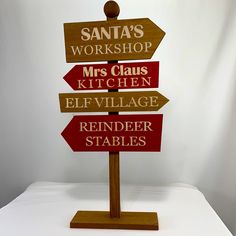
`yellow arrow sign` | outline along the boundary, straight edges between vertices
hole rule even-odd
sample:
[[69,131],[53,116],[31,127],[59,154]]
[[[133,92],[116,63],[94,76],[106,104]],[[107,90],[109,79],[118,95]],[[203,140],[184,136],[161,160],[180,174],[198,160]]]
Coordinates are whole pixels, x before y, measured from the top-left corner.
[[141,18],[139,19],[117,20],[91,22],[69,23],[64,24],[65,45],[66,53],[66,58],[67,62],[101,61],[118,60],[145,59],[150,59],[166,33],[163,31],[148,18]]
[[156,91],[146,91],[144,92],[121,92],[99,93],[63,93],[59,94],[61,112],[108,112],[131,111],[156,111],[166,104],[169,100],[158,92]]

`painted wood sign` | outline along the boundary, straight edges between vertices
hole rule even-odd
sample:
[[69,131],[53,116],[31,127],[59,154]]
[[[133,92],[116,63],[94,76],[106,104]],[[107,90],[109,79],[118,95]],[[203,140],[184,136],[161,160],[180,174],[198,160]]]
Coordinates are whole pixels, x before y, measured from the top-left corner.
[[75,90],[96,90],[113,89],[146,88],[158,88],[159,68],[159,62],[139,62],[137,63],[130,63],[98,64],[94,64],[76,65],[64,76],[64,80]]
[[61,134],[63,136],[73,151],[110,151],[114,152],[121,151],[155,151],[159,153],[161,146],[162,121],[163,117],[162,113],[153,115],[114,115],[106,116],[108,115],[98,116],[75,116]]
[[158,92],[156,91],[145,91],[143,92],[120,92],[98,93],[63,93],[59,94],[61,112],[107,112],[130,111],[156,111],[166,104],[169,100]]
[[165,34],[166,33],[162,30],[148,18],[141,18],[139,19],[115,20],[90,22],[68,23],[64,24],[65,45],[66,53],[66,58],[67,62],[81,62],[118,60],[147,59],[151,58]]

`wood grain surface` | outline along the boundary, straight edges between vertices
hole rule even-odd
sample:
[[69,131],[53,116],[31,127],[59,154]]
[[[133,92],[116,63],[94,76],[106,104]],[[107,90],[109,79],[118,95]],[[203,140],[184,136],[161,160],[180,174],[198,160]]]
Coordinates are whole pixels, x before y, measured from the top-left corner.
[[66,58],[67,62],[104,61],[118,60],[145,59],[150,59],[166,33],[162,30],[148,18],[141,18],[139,19],[131,19],[119,20],[111,19],[108,21],[82,22],[74,23],[64,23],[64,29]]
[[158,217],[156,212],[121,212],[121,217],[119,218],[110,218],[110,216],[109,212],[105,211],[78,211],[75,215],[70,224],[71,229],[72,228],[88,228],[111,229],[128,229],[151,230],[157,230],[159,226],[158,225]]
[[108,112],[131,111],[157,111],[169,101],[165,96],[156,91],[144,91],[140,92],[120,92],[98,93],[63,93],[59,94],[61,112]]

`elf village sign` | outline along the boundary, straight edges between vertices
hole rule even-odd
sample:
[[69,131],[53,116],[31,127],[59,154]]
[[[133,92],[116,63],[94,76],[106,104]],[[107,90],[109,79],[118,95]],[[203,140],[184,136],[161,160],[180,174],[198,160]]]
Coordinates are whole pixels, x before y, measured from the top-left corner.
[[[151,58],[165,34],[161,29],[148,18],[121,20],[116,20],[119,13],[119,5],[113,1],[108,1],[103,8],[107,17],[107,21],[69,23],[64,24],[66,62],[87,62],[108,61],[108,64],[85,64],[75,65],[63,78],[73,90],[79,91],[79,93],[63,93],[59,94],[61,112],[109,112],[108,115],[75,115],[61,134],[73,151],[109,151],[109,157],[110,211],[78,211],[70,223],[70,228],[101,228],[124,229],[144,229],[157,230],[159,226],[156,212],[120,212],[119,151],[150,151],[161,152],[161,143],[163,114],[131,114],[119,115],[119,112],[159,111],[169,100],[157,91],[117,91],[121,89],[132,89],[157,88],[159,84],[159,62],[150,62],[118,63],[118,60],[128,60],[147,59]],[[83,92],[87,90],[109,90],[106,92]]]
[[144,92],[121,92],[99,93],[67,93],[59,95],[60,100],[61,112],[97,112],[95,111],[104,112],[132,111],[157,111],[168,102],[168,99],[156,91],[146,91]]

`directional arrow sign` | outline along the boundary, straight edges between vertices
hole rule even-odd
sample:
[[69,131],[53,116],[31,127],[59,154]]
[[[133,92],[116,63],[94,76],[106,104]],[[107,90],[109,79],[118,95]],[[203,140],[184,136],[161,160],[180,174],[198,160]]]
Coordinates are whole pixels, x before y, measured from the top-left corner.
[[121,151],[160,151],[161,143],[162,124],[163,116],[162,114],[155,115],[124,115],[116,116],[118,115],[92,116],[75,116],[61,134],[63,136],[73,151],[110,151],[114,152]]
[[163,31],[148,18],[141,18],[139,19],[116,20],[91,22],[69,23],[65,23],[64,27],[66,58],[67,62],[101,61],[118,60],[145,59],[150,59],[166,33]]
[[64,77],[65,81],[75,90],[84,90],[117,89],[140,88],[157,88],[158,86],[159,66],[159,62],[141,62],[137,63],[133,63],[95,64],[75,65]]
[[121,92],[99,93],[65,93],[59,94],[61,112],[107,112],[130,111],[157,111],[169,101],[168,99],[156,91],[147,91],[143,92]]

